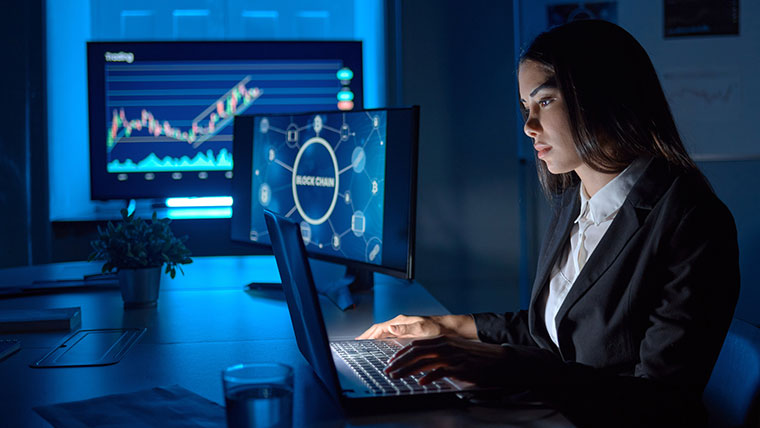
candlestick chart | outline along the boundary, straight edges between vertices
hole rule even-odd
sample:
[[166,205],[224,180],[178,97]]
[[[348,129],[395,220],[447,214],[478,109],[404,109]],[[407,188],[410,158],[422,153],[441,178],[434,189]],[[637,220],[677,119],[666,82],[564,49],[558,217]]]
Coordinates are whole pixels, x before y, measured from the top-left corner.
[[159,61],[107,64],[105,68],[105,89],[107,169],[108,173],[208,171],[230,171],[233,165],[232,152],[232,125],[234,116],[243,113],[269,113],[335,109],[338,102],[337,93],[347,90],[345,83],[335,75],[344,66],[340,60],[296,60],[200,61]]

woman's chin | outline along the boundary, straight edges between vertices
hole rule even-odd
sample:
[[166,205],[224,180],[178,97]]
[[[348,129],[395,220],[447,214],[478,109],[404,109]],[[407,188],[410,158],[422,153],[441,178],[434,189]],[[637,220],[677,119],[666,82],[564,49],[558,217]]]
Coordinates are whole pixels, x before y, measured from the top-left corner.
[[552,174],[557,175],[568,172],[561,168],[558,168],[557,165],[553,164],[554,163],[544,161],[546,165],[547,170]]
[[547,161],[546,159],[542,159],[542,160],[546,166],[546,168],[551,174],[556,175],[568,173],[575,170],[575,168],[565,163],[564,164],[560,163],[552,162],[551,160]]

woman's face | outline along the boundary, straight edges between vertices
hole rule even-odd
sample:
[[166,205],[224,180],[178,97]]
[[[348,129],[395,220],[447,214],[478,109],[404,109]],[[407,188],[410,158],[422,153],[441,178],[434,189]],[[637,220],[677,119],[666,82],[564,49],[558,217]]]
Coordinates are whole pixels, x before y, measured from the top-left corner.
[[576,151],[569,123],[566,104],[558,88],[553,74],[548,71],[541,65],[535,61],[527,60],[520,65],[518,72],[519,89],[521,105],[527,118],[524,127],[524,131],[532,140],[539,159],[545,162],[548,170],[554,174],[567,173],[580,167],[584,164]]

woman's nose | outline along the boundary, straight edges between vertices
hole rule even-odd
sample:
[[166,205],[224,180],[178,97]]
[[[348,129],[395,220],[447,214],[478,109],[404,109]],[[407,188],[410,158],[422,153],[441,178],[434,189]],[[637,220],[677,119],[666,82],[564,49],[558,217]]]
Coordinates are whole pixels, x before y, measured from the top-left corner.
[[524,127],[524,131],[527,136],[531,138],[535,138],[541,131],[541,126],[539,120],[531,114],[525,122]]

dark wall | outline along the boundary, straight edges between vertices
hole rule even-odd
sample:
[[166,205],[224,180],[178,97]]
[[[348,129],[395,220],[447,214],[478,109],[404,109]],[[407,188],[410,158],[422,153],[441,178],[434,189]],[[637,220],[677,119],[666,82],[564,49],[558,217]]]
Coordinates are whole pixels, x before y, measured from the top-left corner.
[[760,325],[760,312],[756,309],[760,303],[760,269],[760,224],[757,217],[760,210],[760,200],[757,196],[757,190],[760,186],[760,159],[747,159],[745,160],[734,160],[702,162],[698,162],[699,167],[710,181],[716,193],[732,212],[736,223],[738,237],[741,280],[741,290],[735,313],[735,316],[756,325]]
[[32,0],[17,3],[13,10],[0,16],[0,49],[3,53],[3,63],[0,69],[0,91],[3,95],[3,101],[0,105],[0,114],[3,124],[0,134],[0,267],[5,267],[47,262],[49,257],[48,186],[47,172],[46,123],[44,64],[44,44],[45,40],[43,0]]
[[421,105],[418,216],[416,263],[418,279],[453,312],[515,309],[518,304],[519,223],[517,197],[517,159],[514,132],[516,124],[516,77],[514,71],[512,2],[470,1],[466,2],[400,1],[401,71],[401,103]]

